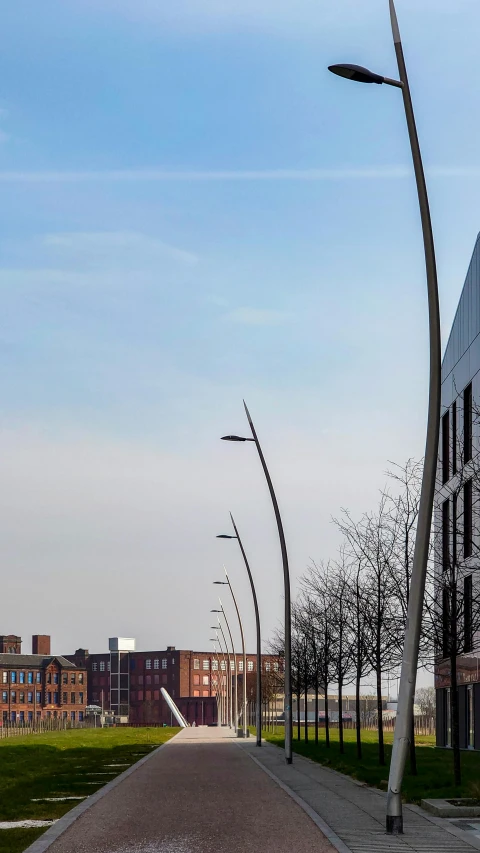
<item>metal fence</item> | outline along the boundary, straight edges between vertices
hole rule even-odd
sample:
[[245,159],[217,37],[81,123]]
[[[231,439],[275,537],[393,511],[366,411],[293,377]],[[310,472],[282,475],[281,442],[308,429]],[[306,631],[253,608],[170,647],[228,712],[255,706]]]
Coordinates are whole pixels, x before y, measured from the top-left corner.
[[73,729],[77,729],[92,728],[94,725],[93,721],[73,722],[68,720],[56,719],[44,719],[33,722],[17,723],[4,722],[0,726],[0,739],[17,736],[22,736],[30,734],[41,734],[47,732],[63,731]]

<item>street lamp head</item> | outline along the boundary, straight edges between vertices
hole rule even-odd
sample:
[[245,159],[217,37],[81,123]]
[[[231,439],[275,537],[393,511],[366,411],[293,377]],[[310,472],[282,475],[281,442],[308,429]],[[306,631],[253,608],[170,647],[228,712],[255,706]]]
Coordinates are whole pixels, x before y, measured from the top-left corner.
[[221,437],[221,440],[229,441],[234,442],[242,442],[251,441],[252,439],[235,435],[227,435],[229,436],[225,436]]
[[209,612],[214,613],[221,613],[224,611],[216,609],[213,609]]
[[386,81],[384,77],[373,72],[368,69],[361,66],[350,64],[337,64],[335,65],[329,66],[329,71],[341,77],[363,83],[369,83],[382,84]]
[[214,583],[213,581],[213,584],[218,585],[228,585],[228,583],[226,582],[215,581]]
[[239,537],[230,535],[223,534],[221,535],[217,535],[216,538],[221,539],[236,539]]

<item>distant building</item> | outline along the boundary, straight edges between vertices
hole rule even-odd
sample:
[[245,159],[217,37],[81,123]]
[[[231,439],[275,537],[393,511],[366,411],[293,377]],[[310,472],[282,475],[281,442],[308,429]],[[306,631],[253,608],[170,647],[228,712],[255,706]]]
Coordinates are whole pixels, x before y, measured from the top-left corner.
[[35,635],[32,639],[32,647],[37,653],[21,654],[21,637],[12,636],[0,636],[0,719],[3,724],[22,724],[50,718],[79,722],[83,722],[87,700],[88,681],[86,668],[75,664],[61,656],[50,655],[50,637],[45,635]]
[[[134,640],[123,638],[110,638],[109,651],[102,654],[89,654],[88,650],[80,649],[68,657],[73,663],[86,668],[88,675],[88,704],[98,705],[133,724],[170,724],[172,719],[170,711],[161,693],[161,687],[165,688],[190,723],[212,725],[217,723],[217,694],[226,682],[228,661],[216,653],[188,650],[178,650],[173,646],[167,646],[166,650],[134,651]],[[250,703],[255,698],[256,654],[247,654],[247,699]],[[265,673],[283,673],[283,661],[275,656],[262,654],[262,665]],[[238,695],[240,705],[243,680],[243,656],[237,653]],[[232,654],[230,662],[233,684],[234,680],[234,660]]]

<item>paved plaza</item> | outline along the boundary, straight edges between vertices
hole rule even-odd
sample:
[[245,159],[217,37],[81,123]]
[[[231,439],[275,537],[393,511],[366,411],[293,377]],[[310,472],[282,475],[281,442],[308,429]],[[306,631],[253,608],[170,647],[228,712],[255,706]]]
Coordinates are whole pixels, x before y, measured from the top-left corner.
[[480,842],[462,830],[438,819],[428,817],[417,807],[405,807],[406,834],[399,838],[387,837],[384,832],[385,795],[299,756],[295,756],[292,767],[285,764],[282,750],[267,744],[257,749],[254,739],[238,741],[227,728],[188,728],[69,813],[27,849],[29,853],[191,853],[287,853],[299,848],[304,853],[394,853],[443,853],[463,853],[480,848]]

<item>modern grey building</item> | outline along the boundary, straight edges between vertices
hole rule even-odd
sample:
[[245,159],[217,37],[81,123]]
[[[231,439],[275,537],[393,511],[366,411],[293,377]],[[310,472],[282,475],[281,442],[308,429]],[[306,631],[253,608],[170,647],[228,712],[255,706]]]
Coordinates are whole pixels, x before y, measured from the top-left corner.
[[437,692],[437,745],[447,747],[452,744],[452,662],[457,671],[460,747],[466,749],[480,749],[480,437],[480,234],[472,258],[446,349],[442,366],[442,415],[434,519],[435,598],[437,608],[435,685]]

